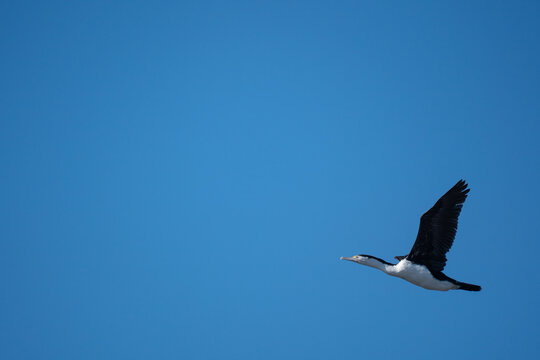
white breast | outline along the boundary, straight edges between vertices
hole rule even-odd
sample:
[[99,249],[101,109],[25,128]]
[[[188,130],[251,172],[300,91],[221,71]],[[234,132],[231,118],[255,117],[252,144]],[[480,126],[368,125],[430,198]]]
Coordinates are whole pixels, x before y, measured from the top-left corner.
[[426,266],[415,264],[405,259],[402,260],[389,271],[389,275],[396,276],[426,289],[443,291],[447,291],[452,289],[456,289],[458,286],[446,280],[443,281],[435,279]]

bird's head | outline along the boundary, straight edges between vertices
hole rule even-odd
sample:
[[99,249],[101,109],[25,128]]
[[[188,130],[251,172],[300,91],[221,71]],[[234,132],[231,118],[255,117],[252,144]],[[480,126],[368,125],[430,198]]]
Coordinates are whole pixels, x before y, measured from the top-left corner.
[[370,255],[366,255],[362,254],[360,255],[356,255],[352,257],[343,257],[339,258],[342,260],[346,260],[354,262],[359,264],[368,266],[376,268],[382,270],[386,272],[387,270],[387,266],[391,266],[394,264],[391,264],[379,258]]
[[357,255],[350,257],[341,257],[340,260],[345,260],[355,262],[361,264],[367,264],[367,263],[371,257],[370,256],[359,254],[361,255]]

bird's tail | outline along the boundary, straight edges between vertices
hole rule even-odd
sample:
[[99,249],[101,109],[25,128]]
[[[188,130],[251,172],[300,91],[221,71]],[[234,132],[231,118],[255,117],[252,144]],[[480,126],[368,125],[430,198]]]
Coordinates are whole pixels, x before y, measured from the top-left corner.
[[481,290],[481,286],[465,283],[461,282],[457,282],[457,284],[459,287],[458,289],[469,291],[479,291]]

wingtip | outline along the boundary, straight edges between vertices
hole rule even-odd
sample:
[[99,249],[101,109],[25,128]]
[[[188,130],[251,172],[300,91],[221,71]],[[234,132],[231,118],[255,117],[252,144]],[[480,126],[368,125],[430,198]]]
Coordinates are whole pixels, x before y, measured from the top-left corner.
[[465,194],[469,192],[471,190],[467,187],[469,186],[465,179],[460,179],[456,184],[454,187],[462,192],[466,193]]

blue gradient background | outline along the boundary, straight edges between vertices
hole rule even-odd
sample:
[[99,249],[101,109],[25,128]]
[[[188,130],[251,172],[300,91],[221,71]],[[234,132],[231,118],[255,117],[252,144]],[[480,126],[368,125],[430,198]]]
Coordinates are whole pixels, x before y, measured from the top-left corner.
[[[225,1],[1,2],[0,165],[0,359],[334,359],[339,358],[496,359],[539,358],[540,276],[538,271],[539,235],[540,4],[532,1],[416,2]],[[460,219],[460,228],[445,271],[450,277],[484,286],[482,292],[430,292],[371,269],[339,261],[339,257],[365,253],[385,258],[406,254],[415,239],[420,215],[463,176],[472,189]]]

